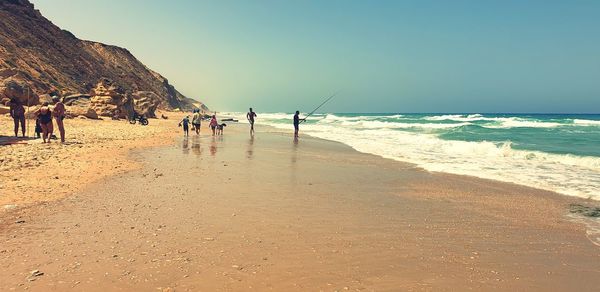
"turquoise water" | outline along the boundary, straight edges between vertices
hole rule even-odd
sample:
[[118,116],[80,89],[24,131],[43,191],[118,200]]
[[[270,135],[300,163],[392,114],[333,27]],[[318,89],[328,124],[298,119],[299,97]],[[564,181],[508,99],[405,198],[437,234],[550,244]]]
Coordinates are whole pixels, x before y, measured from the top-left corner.
[[[490,141],[498,143],[511,142],[512,149],[535,150],[550,153],[600,157],[600,115],[548,115],[538,114],[534,115],[500,114],[489,115],[471,114],[460,115],[450,114],[445,115],[419,114],[406,114],[399,117],[394,114],[385,115],[345,114],[335,114],[336,116],[349,118],[366,116],[373,117],[372,120],[392,123],[399,122],[417,125],[414,129],[402,124],[396,129],[403,131],[423,132],[424,128],[417,126],[422,123],[434,125],[438,124],[457,125],[453,127],[427,130],[428,133],[436,134],[439,138],[447,140],[472,141],[476,142],[483,141]],[[463,126],[459,123],[468,123]]]
[[[301,125],[301,133],[344,143],[359,151],[401,161],[414,163],[428,170],[468,175],[521,184],[574,196],[600,200],[600,115],[514,114],[391,114],[316,114]],[[265,124],[290,132],[292,114],[286,113],[259,114],[257,124]],[[240,113],[240,120],[246,119]]]

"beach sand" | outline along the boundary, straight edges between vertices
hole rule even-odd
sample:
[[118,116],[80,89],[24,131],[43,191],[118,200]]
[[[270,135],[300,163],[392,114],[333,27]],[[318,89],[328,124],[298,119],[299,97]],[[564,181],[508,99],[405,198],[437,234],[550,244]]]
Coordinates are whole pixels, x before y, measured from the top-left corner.
[[[48,144],[43,144],[41,139],[14,139],[13,122],[10,117],[0,115],[0,208],[24,207],[40,202],[57,200],[80,190],[88,184],[99,179],[137,168],[136,162],[127,158],[129,151],[133,149],[163,145],[172,143],[172,139],[176,134],[177,120],[151,119],[152,126],[130,125],[126,120],[114,121],[107,117],[103,120],[65,119],[66,135],[66,145],[62,145],[59,140],[53,140]],[[29,136],[34,137],[34,121],[30,120]],[[171,116],[180,117],[182,113],[166,113]],[[54,124],[55,132],[58,138],[58,130]]]
[[[260,127],[254,139],[247,135],[247,125],[228,125],[224,137],[211,137],[205,127],[201,136],[184,139],[170,121],[162,126],[144,129],[140,136],[124,138],[121,149],[119,139],[103,142],[105,154],[116,153],[107,163],[111,167],[116,160],[131,165],[102,178],[83,182],[73,195],[34,204],[34,199],[24,200],[26,208],[16,208],[0,215],[0,290],[66,291],[228,291],[232,290],[313,291],[461,291],[466,290],[593,291],[600,287],[600,249],[586,235],[586,227],[567,218],[570,203],[596,204],[591,202],[525,187],[469,177],[426,172],[412,165],[357,152],[342,144],[306,137],[294,143],[291,136]],[[128,146],[149,135],[155,138],[143,146],[159,145],[163,147],[139,148]],[[2,193],[2,203],[18,202],[21,196]],[[92,166],[83,171],[95,178],[104,169]],[[100,150],[84,142],[92,158]],[[29,177],[24,174],[19,183],[30,187]],[[22,186],[26,198],[38,197]],[[79,185],[79,179],[73,175],[71,183]],[[48,183],[40,175],[38,184]],[[36,269],[44,275],[31,276]],[[114,124],[128,130],[130,125]]]

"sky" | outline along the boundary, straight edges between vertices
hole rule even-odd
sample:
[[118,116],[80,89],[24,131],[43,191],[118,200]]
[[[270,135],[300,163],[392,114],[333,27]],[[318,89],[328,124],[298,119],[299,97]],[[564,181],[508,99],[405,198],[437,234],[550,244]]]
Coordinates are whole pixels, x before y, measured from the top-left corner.
[[554,1],[487,0],[355,1],[346,0],[294,1],[256,0],[252,1],[144,0],[31,0],[43,15],[62,28],[70,31],[80,38],[125,47],[150,68],[162,74],[183,94],[206,103],[211,109],[219,111],[244,111],[251,106],[260,112],[310,112],[326,97],[339,90],[339,95],[323,108],[324,112],[365,112],[406,113],[410,112],[521,113],[600,113],[600,1]]

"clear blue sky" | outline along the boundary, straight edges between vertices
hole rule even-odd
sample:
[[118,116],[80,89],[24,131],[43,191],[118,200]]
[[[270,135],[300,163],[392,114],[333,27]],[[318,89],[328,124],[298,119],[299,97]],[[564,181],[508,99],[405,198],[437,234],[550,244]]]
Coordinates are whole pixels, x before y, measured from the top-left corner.
[[72,32],[80,38],[126,47],[146,65],[162,74],[184,94],[202,101],[218,111],[242,111],[252,106],[259,111],[310,111],[323,97],[341,89],[341,95],[325,107],[325,111],[348,112],[600,112],[600,1],[504,1],[459,1],[344,1],[299,1],[93,0],[32,0],[41,13],[59,26]]

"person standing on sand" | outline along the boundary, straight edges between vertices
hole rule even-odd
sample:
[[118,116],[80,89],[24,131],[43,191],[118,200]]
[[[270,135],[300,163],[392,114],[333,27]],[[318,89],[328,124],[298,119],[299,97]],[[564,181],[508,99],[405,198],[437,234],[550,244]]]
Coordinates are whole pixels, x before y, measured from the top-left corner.
[[194,109],[194,113],[192,119],[192,124],[195,131],[198,136],[200,134],[201,124],[201,117],[200,110],[198,109]]
[[179,125],[180,127],[183,126],[184,136],[189,136],[189,122],[190,124],[189,116],[187,116],[183,118],[182,121],[180,121]]
[[209,125],[212,131],[212,135],[215,136],[215,131],[218,124],[218,122],[216,116],[217,115],[213,115],[212,117]]
[[42,129],[42,134],[43,142],[45,143],[49,143],[50,141],[50,137],[52,136],[53,130],[52,113],[48,105],[49,105],[48,102],[44,102],[41,108],[37,111],[37,115],[40,120],[40,124]]
[[300,122],[307,120],[304,118],[305,119],[300,119],[299,116],[300,112],[298,111],[296,111],[294,116],[293,118],[293,122],[295,131],[294,132],[294,138],[298,138],[299,126]]
[[251,135],[254,135],[254,127],[255,117],[257,117],[256,113],[255,112],[254,113],[252,108],[249,108],[249,112],[247,114],[247,118],[249,122],[251,127],[250,132]]
[[58,97],[54,96],[52,99],[55,104],[55,106],[53,110],[53,115],[56,121],[60,135],[61,143],[65,143],[65,132],[64,125],[63,121],[65,117],[65,107]]
[[25,123],[25,109],[24,107],[17,99],[13,98],[10,102],[10,107],[9,109],[10,115],[13,119],[14,123],[14,131],[15,137],[18,137],[19,123],[21,127],[22,136],[25,137],[25,130],[26,132]]

